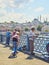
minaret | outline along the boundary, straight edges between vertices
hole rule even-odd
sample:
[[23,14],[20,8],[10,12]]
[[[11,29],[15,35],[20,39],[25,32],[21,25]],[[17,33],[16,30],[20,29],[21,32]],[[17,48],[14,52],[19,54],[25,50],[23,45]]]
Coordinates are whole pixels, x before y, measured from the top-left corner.
[[46,19],[46,23],[48,21],[47,17]]
[[40,23],[41,21],[41,14],[39,20],[40,18]]

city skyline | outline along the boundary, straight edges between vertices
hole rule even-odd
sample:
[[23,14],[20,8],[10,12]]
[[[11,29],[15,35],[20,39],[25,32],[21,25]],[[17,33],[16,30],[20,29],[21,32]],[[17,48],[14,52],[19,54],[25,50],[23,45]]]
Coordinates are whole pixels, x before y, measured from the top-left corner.
[[31,21],[35,18],[38,18],[39,19],[40,14],[42,17],[42,21],[46,19],[47,18],[49,22],[49,7],[48,9],[49,4],[49,0],[0,0],[0,22],[3,22],[7,21],[7,22],[11,21],[18,22],[23,23],[21,22]]

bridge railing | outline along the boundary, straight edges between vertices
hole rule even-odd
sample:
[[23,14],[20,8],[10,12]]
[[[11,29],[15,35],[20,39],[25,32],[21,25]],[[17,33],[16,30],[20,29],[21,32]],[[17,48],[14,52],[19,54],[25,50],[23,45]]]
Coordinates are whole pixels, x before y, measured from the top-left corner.
[[[49,58],[49,46],[46,45],[49,45],[49,34],[43,33],[45,34],[41,34],[35,39],[34,44],[34,52],[37,56],[45,59],[45,58]],[[18,47],[19,51],[21,49],[22,51],[23,47],[25,47],[28,52],[30,49],[29,43],[28,36],[27,34],[22,34],[20,37],[20,39]],[[0,43],[2,44],[6,44],[6,35],[1,34],[3,35],[1,35],[0,33]],[[10,41],[10,46],[12,43],[12,38]]]
[[[22,48],[21,49],[25,46],[27,51],[29,49],[28,44],[28,35],[27,34],[23,34],[20,36],[20,40],[19,43],[18,48]],[[0,43],[2,44],[6,44],[6,35],[0,34]],[[11,37],[10,40],[10,45],[14,44],[13,43]]]

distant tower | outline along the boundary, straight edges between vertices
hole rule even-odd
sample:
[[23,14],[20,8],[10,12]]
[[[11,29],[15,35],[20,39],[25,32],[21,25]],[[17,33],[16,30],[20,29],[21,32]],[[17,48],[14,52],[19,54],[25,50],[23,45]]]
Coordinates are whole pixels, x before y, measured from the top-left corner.
[[41,14],[39,20],[40,18],[40,23],[41,21]]
[[43,16],[43,22],[45,22],[45,18]]
[[37,18],[39,21],[39,16]]
[[25,20],[26,22],[27,24],[27,20]]
[[48,21],[47,17],[46,20],[47,21]]

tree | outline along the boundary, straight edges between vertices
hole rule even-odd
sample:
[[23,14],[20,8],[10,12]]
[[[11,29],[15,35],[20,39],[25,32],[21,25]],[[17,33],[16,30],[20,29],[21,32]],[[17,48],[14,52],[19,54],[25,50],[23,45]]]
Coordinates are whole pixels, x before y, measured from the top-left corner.
[[45,30],[45,32],[48,32],[48,30]]
[[30,29],[26,27],[25,30],[26,31],[28,31]]
[[3,22],[6,23],[7,23],[7,21]]
[[38,31],[41,31],[42,27],[40,24],[37,28]]
[[14,23],[14,21],[9,21],[12,23]]

